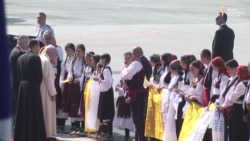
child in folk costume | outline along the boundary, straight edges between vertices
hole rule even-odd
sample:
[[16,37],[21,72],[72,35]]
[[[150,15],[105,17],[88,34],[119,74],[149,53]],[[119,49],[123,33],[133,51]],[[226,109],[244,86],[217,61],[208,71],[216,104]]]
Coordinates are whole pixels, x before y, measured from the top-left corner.
[[176,60],[177,60],[177,56],[173,54],[169,53],[165,53],[163,54],[162,54],[160,58],[161,64],[164,70],[164,71],[159,80],[159,84],[158,87],[159,87],[159,91],[164,88],[168,88],[167,87],[170,82],[171,78],[171,72],[169,70],[169,65],[171,61]]
[[166,120],[163,140],[166,140],[177,141],[176,122],[176,113],[178,104],[182,97],[176,93],[175,89],[177,89],[178,85],[182,80],[182,76],[183,74],[182,69],[180,65],[180,61],[178,60],[174,60],[170,63],[169,68],[170,73],[171,71],[171,80],[168,86],[168,91],[169,99],[168,97],[169,103],[168,101],[169,105]]
[[204,105],[203,105],[204,107],[208,106],[208,102],[209,103],[211,99],[214,94],[213,95],[213,90],[211,90],[213,85],[214,80],[218,77],[218,71],[214,71],[212,65],[212,56],[210,50],[206,49],[203,49],[200,54],[200,58],[202,63],[203,63],[205,67],[204,74],[205,74],[203,83],[204,89]]
[[184,118],[186,108],[184,107],[186,103],[186,102],[185,98],[183,94],[190,89],[191,82],[193,81],[194,77],[193,73],[190,70],[190,65],[194,60],[195,62],[196,58],[195,56],[191,54],[192,55],[184,55],[180,57],[180,65],[184,73],[182,77],[182,81],[179,83],[178,88],[179,89],[175,89],[176,93],[180,94],[178,95],[183,97],[181,99],[180,101],[174,101],[177,103],[176,112],[175,119],[176,117],[176,130],[177,138],[178,138],[180,133],[183,121],[183,116]]
[[160,80],[161,75],[163,74],[164,70],[163,66],[161,65],[160,56],[161,55],[156,54],[152,54],[154,55],[151,55],[149,60],[151,65],[153,69],[151,78],[150,79],[150,83],[154,85],[158,85]]
[[[212,59],[212,63],[213,71],[217,73],[218,74],[217,76],[212,83],[212,87],[211,88],[212,94],[210,100],[211,103],[213,103],[218,99],[220,95],[223,91],[225,88],[227,84],[229,79],[227,75],[225,64],[224,60],[220,57],[216,57]],[[225,117],[218,112],[216,110],[214,113],[214,117],[213,117],[211,125],[210,124],[209,128],[212,127],[212,135],[213,141],[217,141],[224,140],[224,135],[223,133],[223,138],[220,138],[219,131],[220,122],[218,122],[222,116]]]
[[95,77],[96,78],[100,79],[102,72],[103,65],[99,62],[100,58],[100,55],[93,55],[91,56],[90,56],[89,60],[94,71],[88,81],[85,87],[84,93],[85,103],[85,124],[86,124],[85,128],[85,132],[88,132],[88,137],[95,138],[99,137],[97,132],[99,129],[99,121],[97,117],[99,104],[100,90],[100,86],[99,81],[94,81]]
[[84,57],[85,65],[83,72],[82,88],[81,91],[82,92],[80,100],[80,104],[78,112],[78,115],[83,117],[84,121],[81,122],[82,125],[80,131],[81,131],[79,135],[82,136],[86,136],[85,129],[84,131],[85,127],[86,120],[85,117],[85,104],[84,93],[85,87],[92,74],[94,70],[93,66],[92,68],[91,60],[91,56],[94,55],[94,52],[90,51],[89,53],[88,51]]
[[229,127],[229,140],[232,141],[248,141],[249,136],[248,133],[248,129],[247,125],[243,120],[243,102],[247,89],[247,83],[249,79],[249,72],[247,68],[247,66],[236,66],[238,65],[236,61],[234,60],[229,60],[226,64],[228,74],[231,76],[225,90],[222,94],[217,102],[217,111],[222,112],[224,112],[228,123],[227,124]]
[[[250,138],[250,78],[247,85],[247,89],[244,101],[243,110],[244,108],[244,113],[243,117],[244,123],[245,121],[248,125],[248,129],[249,136]],[[248,68],[249,74],[250,72],[250,63],[249,61]]]
[[84,73],[84,79],[85,83],[89,80],[94,71],[94,67],[95,68],[92,64],[92,59],[91,59],[93,55],[94,55],[96,54],[92,51],[88,52],[87,52],[85,56],[86,68],[85,66]]
[[[129,134],[130,130],[134,131],[134,126],[133,121],[131,115],[130,106],[129,104],[125,102],[126,97],[125,90],[127,86],[126,87],[126,82],[125,82],[121,80],[117,85],[115,89],[115,90],[118,94],[118,98],[116,104],[116,111],[113,123],[114,126],[120,129],[125,130],[125,135],[122,141],[128,141],[130,136]],[[126,52],[124,55],[124,60],[125,68],[127,68],[132,61],[132,53],[130,52]]]
[[[188,91],[184,93],[186,101],[187,101],[185,106],[186,110],[188,108],[190,103],[193,102],[194,102],[200,105],[203,105],[203,101],[204,89],[203,85],[204,77],[204,68],[205,68],[202,62],[198,60],[194,61],[190,64],[190,72],[193,74],[194,78],[192,82],[191,81],[191,86],[189,90]],[[204,135],[202,139],[202,137],[201,136],[199,140],[205,141],[204,140]],[[206,131],[205,129],[204,133]],[[203,133],[203,131],[201,132],[202,133]]]
[[[67,77],[70,67],[70,65],[74,57],[75,53],[75,47],[73,43],[67,43],[65,47],[65,51],[67,56],[65,61],[61,63],[61,67],[60,80],[60,87],[62,92],[61,105],[63,107],[64,102],[68,100],[68,97],[65,97],[64,93],[68,93],[69,88],[70,84],[68,83],[64,83],[64,81]],[[62,111],[62,109],[59,109],[58,113],[57,118],[59,118],[58,123],[58,130],[56,131],[61,132],[59,131],[63,132],[64,131],[66,119],[68,118],[68,114]]]
[[[210,101],[213,95],[213,98],[216,98],[216,95],[213,94],[213,90],[212,89],[213,83],[217,77],[218,75],[218,71],[213,70],[212,63],[212,56],[211,51],[207,49],[203,49],[200,54],[200,59],[201,61],[204,65],[205,66],[204,73],[205,74],[203,84],[204,90],[203,103],[203,107],[205,107],[209,106],[208,104],[212,101]],[[212,140],[212,131],[211,129],[212,125],[210,125],[207,129],[205,133],[204,138],[209,141]],[[213,121],[212,119],[211,121]],[[214,99],[213,100],[214,102]]]
[[190,70],[194,77],[193,81],[191,83],[191,87],[188,92],[184,92],[186,93],[185,96],[186,101],[191,102],[196,102],[201,105],[203,104],[203,91],[204,89],[202,85],[202,82],[204,78],[204,65],[200,62],[202,61],[197,60],[195,61],[193,61],[190,65]]
[[99,131],[100,135],[97,137],[101,140],[112,139],[113,135],[113,128],[114,108],[114,94],[112,85],[113,85],[112,73],[111,69],[109,65],[111,59],[110,55],[105,53],[106,54],[101,55],[100,58],[100,62],[103,66],[102,72],[100,78],[97,77],[92,79],[99,82],[100,86],[100,93],[98,109],[98,117],[100,121],[100,126]]
[[[230,60],[225,63],[225,64],[227,71],[227,72],[230,77],[225,89],[224,89],[220,95],[219,99],[217,99],[215,103],[216,103],[216,111],[220,113],[221,114],[223,114],[225,119],[224,120],[224,129],[221,130],[223,130],[225,135],[221,137],[222,139],[227,140],[228,140],[228,126],[227,117],[229,110],[230,109],[226,107],[230,107],[232,104],[228,99],[228,97],[233,90],[233,86],[234,86],[238,78],[237,74],[236,73],[236,69],[238,66],[238,62],[235,60]],[[223,106],[224,108],[221,107]]]
[[[147,99],[147,104],[150,106],[146,106],[147,110],[145,128],[145,133],[144,131],[145,136],[148,136],[151,141],[157,141],[158,139],[162,139],[161,134],[163,134],[163,128],[162,130],[160,125],[162,125],[161,122],[162,122],[161,117],[162,119],[161,112],[158,110],[161,106],[161,101],[155,101],[154,102],[153,97],[155,98],[159,96],[157,93],[149,93],[149,95]],[[152,74],[149,80],[149,81],[148,85],[151,90],[153,90],[158,87],[159,83],[159,80],[164,71],[164,69],[162,65],[161,66],[160,55],[156,54],[152,54],[154,55],[151,55],[149,61],[152,68]]]
[[172,60],[177,60],[177,56],[173,54],[169,53],[165,53],[161,55],[161,63],[164,69],[164,73],[161,75],[158,87],[158,91],[164,90],[162,92],[162,97],[161,101],[162,107],[161,105],[162,113],[162,117],[164,125],[164,135],[163,140],[167,139],[166,138],[166,133],[167,121],[167,117],[169,106],[169,94],[170,94],[167,88],[171,81],[171,71],[169,69],[170,62],[174,61]]
[[68,97],[68,101],[65,101],[63,108],[63,111],[68,113],[71,121],[73,122],[71,135],[78,135],[81,133],[81,129],[83,129],[84,128],[80,128],[80,122],[84,121],[83,120],[82,116],[79,115],[79,110],[81,98],[81,94],[83,83],[83,78],[84,76],[83,71],[85,67],[85,61],[84,57],[85,51],[85,46],[81,44],[79,44],[76,48],[76,55],[72,62],[70,66],[69,72],[67,78],[69,81],[70,86],[69,90],[67,94],[64,95]]
[[96,55],[92,55],[91,58],[91,63],[95,71],[96,71],[97,64],[99,63],[100,59],[100,55],[94,54]]
[[240,140],[243,141],[248,141],[249,139],[248,127],[246,122],[244,122],[244,119],[243,102],[248,89],[247,86],[249,79],[249,72],[247,66],[241,65],[237,67],[237,72],[238,78],[234,86],[234,89],[232,93],[228,97],[231,103],[232,102],[233,103],[232,107],[230,109],[228,116],[229,136],[229,140],[232,141]]
[[[88,137],[95,138],[99,137],[97,131],[99,130],[99,126],[98,113],[99,102],[100,92],[100,86],[99,81],[94,81],[94,79],[100,79],[100,76],[102,72],[103,65],[99,63],[98,62],[95,68],[94,66],[95,71],[92,74],[92,75],[86,84],[84,92],[85,106],[85,132],[88,132]],[[92,63],[93,62],[92,57],[90,59]]]

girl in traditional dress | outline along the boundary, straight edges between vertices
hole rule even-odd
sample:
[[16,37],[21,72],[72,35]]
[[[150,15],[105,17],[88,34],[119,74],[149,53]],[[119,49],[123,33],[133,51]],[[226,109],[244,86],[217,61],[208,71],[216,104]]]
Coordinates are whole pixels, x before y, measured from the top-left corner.
[[216,57],[212,59],[212,63],[213,71],[217,72],[218,75],[217,76],[213,82],[212,85],[212,92],[213,94],[210,99],[213,103],[219,98],[220,92],[221,94],[223,90],[224,90],[229,79],[228,76],[227,71],[226,69],[224,60],[220,57]]
[[194,77],[193,81],[191,83],[191,87],[187,93],[186,91],[185,98],[188,102],[196,102],[201,105],[203,104],[203,91],[204,89],[202,85],[202,82],[204,78],[204,68],[205,68],[203,64],[202,65],[201,61],[197,60],[195,61],[193,61],[190,65],[190,70]]
[[161,63],[164,69],[164,73],[161,75],[158,87],[158,90],[159,92],[162,91],[162,97],[161,101],[162,107],[161,105],[162,118],[164,125],[164,131],[163,140],[166,140],[166,133],[168,125],[167,124],[167,116],[170,102],[169,97],[170,94],[168,88],[167,90],[169,83],[170,85],[171,77],[171,72],[169,68],[170,62],[174,61],[172,60],[177,60],[177,56],[173,54],[169,53],[165,53],[161,55]]
[[171,74],[169,70],[169,65],[171,61],[176,60],[177,60],[177,56],[173,54],[169,53],[165,53],[163,54],[162,54],[160,58],[161,64],[164,70],[164,71],[160,78],[159,83],[159,91],[163,88],[167,88],[167,87],[170,82],[171,78]]
[[96,78],[100,78],[100,76],[102,72],[102,64],[100,64],[99,59],[100,61],[100,56],[98,55],[92,55],[89,59],[89,60],[94,71],[91,76],[89,80],[86,85],[86,87],[84,91],[85,101],[85,107],[86,111],[85,118],[86,122],[84,123],[86,124],[85,131],[89,133],[88,136],[88,137],[97,138],[97,132],[99,128],[99,121],[97,118],[98,106],[99,102],[100,90],[100,85],[98,81],[95,81],[92,79]]
[[95,68],[92,64],[92,59],[90,58],[96,54],[92,51],[88,52],[87,52],[85,56],[85,58],[86,66],[84,70],[84,81],[85,85],[86,83],[90,78],[92,75],[94,71],[94,67]]
[[91,56],[91,63],[95,71],[96,71],[97,64],[99,63],[100,59],[100,55],[94,54],[96,55]]
[[179,88],[175,90],[181,97],[182,95],[181,101],[176,101],[178,106],[176,108],[176,116],[175,114],[176,122],[176,130],[177,138],[178,138],[180,133],[183,121],[184,116],[185,114],[186,108],[184,107],[186,103],[183,93],[189,90],[191,86],[191,82],[193,81],[194,77],[192,73],[191,71],[190,73],[190,65],[194,60],[195,62],[196,58],[195,56],[191,54],[192,55],[184,55],[180,57],[180,63],[181,67],[184,72],[183,77],[182,75],[182,80],[179,84],[178,87]]
[[[134,126],[132,118],[130,109],[130,105],[129,104],[125,102],[126,96],[125,92],[126,86],[126,82],[125,82],[121,80],[116,86],[115,90],[118,94],[118,98],[116,104],[116,111],[113,124],[114,126],[122,130],[125,130],[125,135],[122,141],[128,141],[130,136],[129,133],[132,129],[132,131],[134,130]],[[124,55],[124,60],[125,68],[127,68],[132,61],[132,53],[130,52],[126,52]]]
[[[97,77],[93,78],[94,80],[99,82],[100,84],[100,93],[98,109],[98,117],[100,121],[100,125],[99,132],[100,133],[98,137],[101,141],[102,140],[112,139],[113,135],[113,128],[114,108],[114,94],[112,84],[113,86],[112,72],[110,67],[109,64],[111,60],[111,58],[109,54],[105,53],[100,56],[100,62],[103,66],[102,72],[100,78]],[[104,129],[106,128],[107,130]]]
[[[145,136],[147,136],[149,137],[151,141],[157,141],[158,139],[162,139],[162,137],[159,137],[163,132],[159,126],[158,127],[158,123],[162,124],[161,123],[162,121],[159,122],[159,121],[160,119],[156,117],[160,117],[162,118],[159,110],[156,109],[159,109],[159,104],[161,108],[161,101],[153,101],[153,97],[158,96],[159,96],[158,93],[149,93],[149,95],[147,101],[148,106],[147,107],[147,111],[145,129]],[[164,69],[162,65],[161,66],[160,55],[156,54],[152,54],[154,55],[151,55],[149,60],[152,68],[152,73],[151,77],[149,81],[149,86],[151,90],[153,90],[158,87],[160,78],[164,71]]]
[[[244,112],[243,118],[244,122],[246,122],[248,125],[248,132],[250,137],[250,78],[247,85],[247,89],[244,101],[244,106],[243,104]],[[250,61],[248,64],[248,70],[250,74]]]
[[70,84],[69,93],[64,96],[67,96],[68,97],[68,101],[66,101],[63,108],[64,112],[67,112],[69,115],[70,119],[72,122],[72,133],[71,131],[70,135],[78,135],[81,133],[81,129],[83,129],[84,128],[80,128],[80,122],[84,121],[83,120],[83,117],[79,115],[79,110],[81,98],[81,93],[83,85],[83,80],[84,76],[83,71],[85,67],[85,61],[84,57],[85,51],[85,47],[83,44],[79,44],[76,48],[76,55],[72,62],[70,66],[69,72],[67,78],[68,79]]
[[160,80],[161,75],[163,74],[164,70],[163,66],[161,65],[160,56],[161,55],[155,54],[154,54],[150,56],[150,63],[153,69],[151,78],[150,79],[150,83],[153,85],[158,85]]
[[175,89],[179,88],[178,87],[178,86],[182,80],[182,76],[183,74],[182,69],[180,65],[180,61],[178,60],[174,60],[170,63],[169,68],[169,69],[171,73],[171,80],[168,86],[168,95],[169,95],[168,99],[169,107],[168,107],[166,123],[165,127],[163,140],[165,141],[166,140],[177,141],[176,124],[176,115],[177,107],[179,102],[182,97],[176,93]]
[[[68,83],[64,83],[64,80],[66,80],[70,67],[70,65],[74,57],[75,53],[75,47],[73,43],[67,43],[65,47],[65,51],[67,56],[65,61],[61,63],[60,83],[60,87],[62,92],[62,97],[61,102],[62,100],[62,105],[60,106],[63,106],[64,102],[67,101],[68,101],[68,97],[65,97],[65,95],[68,95],[64,93],[68,93],[68,92],[70,84]],[[68,118],[68,114],[62,111],[62,109],[61,108],[58,112],[57,118],[59,118],[58,123],[57,122],[58,127],[57,131],[60,132],[64,132],[65,124],[66,119]]]
[[[78,111],[78,115],[83,116],[81,117],[85,117],[85,105],[84,94],[85,87],[92,74],[94,71],[94,69],[91,62],[91,56],[94,55],[94,52],[92,51],[89,52],[88,51],[84,57],[85,61],[85,66],[83,71],[83,75],[82,90],[81,90],[83,93],[81,96],[79,109]],[[79,135],[82,136],[86,136],[85,132],[83,132],[85,128],[85,124],[86,120],[87,119],[83,118],[85,120],[80,123],[82,124],[80,131],[81,131]]]
[[[227,74],[224,60],[220,57],[214,57],[216,58],[212,59],[212,63],[213,71],[214,71],[218,74],[217,76],[212,83],[212,87],[211,88],[212,94],[210,100],[210,102],[214,103],[219,97],[221,93],[222,93],[226,86],[228,82],[228,78]],[[211,124],[210,127],[212,127],[212,135],[213,141],[219,141],[224,140],[224,130],[223,132],[221,137],[219,133],[223,130],[220,130],[220,122],[217,121],[222,120],[219,118],[223,118],[224,121],[224,116],[218,112],[216,111],[214,111],[214,116]]]
[[229,95],[233,90],[233,86],[236,82],[238,78],[237,74],[236,73],[236,69],[238,65],[238,62],[235,60],[230,60],[225,63],[225,64],[227,71],[227,72],[230,77],[228,82],[225,88],[220,94],[219,99],[217,99],[215,103],[216,103],[216,111],[220,113],[221,114],[223,114],[224,118],[224,130],[222,126],[222,129],[220,129],[224,131],[225,136],[221,137],[221,139],[228,140],[227,125],[228,127],[227,117],[229,109],[230,108],[226,108],[222,109],[221,107],[228,107],[232,105],[230,101],[226,100],[226,98],[227,100]]
[[237,63],[235,60],[229,60],[226,64],[228,74],[231,76],[229,80],[229,81],[228,85],[225,90],[220,97],[217,107],[217,111],[222,112],[224,112],[228,122],[229,130],[229,140],[232,141],[248,141],[249,136],[248,133],[248,129],[247,125],[243,120],[243,102],[247,89],[247,83],[249,79],[249,72],[247,68],[247,66],[240,66],[236,67]]

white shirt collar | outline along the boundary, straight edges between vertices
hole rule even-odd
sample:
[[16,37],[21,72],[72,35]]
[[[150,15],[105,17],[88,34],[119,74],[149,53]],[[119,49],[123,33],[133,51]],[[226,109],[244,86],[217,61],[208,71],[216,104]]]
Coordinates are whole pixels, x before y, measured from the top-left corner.
[[27,52],[27,50],[25,50],[21,47],[18,45],[18,48],[23,52]]
[[212,61],[210,61],[209,64],[206,65],[206,67],[207,69],[211,67],[212,65]]
[[227,24],[225,23],[224,23],[220,25],[220,28],[225,25]]
[[237,76],[238,75],[233,75],[235,76],[231,76],[229,79],[230,81],[234,80]]

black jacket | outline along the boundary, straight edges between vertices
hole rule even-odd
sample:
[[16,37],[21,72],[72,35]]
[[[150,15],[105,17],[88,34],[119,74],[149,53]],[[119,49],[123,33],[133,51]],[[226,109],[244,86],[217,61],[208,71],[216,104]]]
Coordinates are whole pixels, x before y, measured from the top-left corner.
[[234,58],[233,54],[234,42],[235,35],[233,30],[226,25],[223,25],[216,31],[212,46],[212,58],[219,56],[225,60],[223,61],[227,61]]

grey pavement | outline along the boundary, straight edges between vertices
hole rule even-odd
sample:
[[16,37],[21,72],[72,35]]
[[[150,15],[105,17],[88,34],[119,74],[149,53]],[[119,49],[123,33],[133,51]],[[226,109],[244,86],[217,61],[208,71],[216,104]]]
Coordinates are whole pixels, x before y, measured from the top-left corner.
[[[81,43],[85,43],[87,51],[94,51],[99,54],[107,52],[111,54],[111,67],[114,72],[114,86],[119,80],[119,74],[123,65],[123,53],[131,50],[133,46],[138,45],[142,47],[146,56],[149,56],[154,53],[159,53],[170,52],[175,54],[179,57],[185,54],[193,54],[199,57],[199,53],[203,48],[211,49],[213,37],[215,32],[218,27],[215,23],[215,18],[222,5],[226,7],[228,15],[228,24],[235,32],[235,50],[234,48],[235,58],[242,64],[247,64],[250,60],[250,0],[118,0],[75,0],[71,1],[67,0],[6,0],[7,29],[8,34],[18,34],[34,35],[36,24],[36,13],[42,11],[47,14],[47,22],[54,29],[57,42],[63,47],[66,43],[71,42],[76,44]],[[123,135],[123,131],[118,130],[114,130],[115,136],[115,141]],[[64,135],[59,136],[64,137]]]

